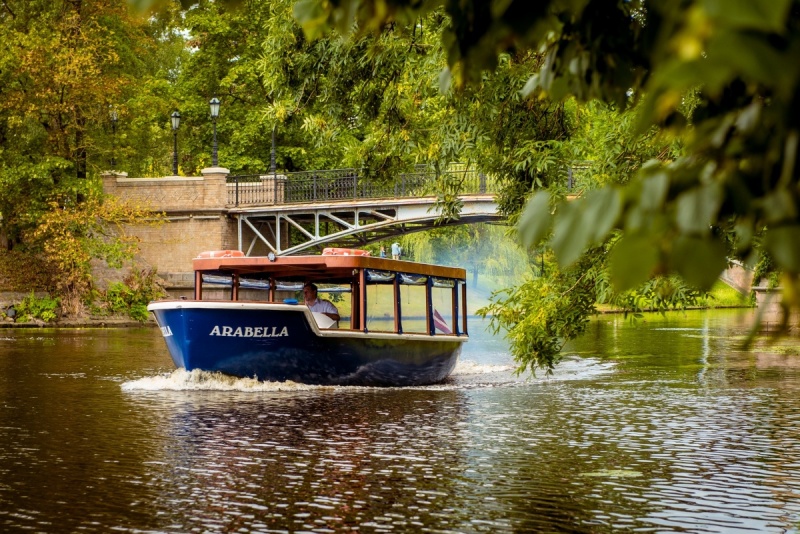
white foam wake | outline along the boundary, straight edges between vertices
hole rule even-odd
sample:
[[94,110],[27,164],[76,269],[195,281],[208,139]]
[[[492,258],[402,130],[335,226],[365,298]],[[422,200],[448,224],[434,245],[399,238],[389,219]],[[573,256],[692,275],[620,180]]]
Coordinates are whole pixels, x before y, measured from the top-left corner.
[[283,382],[263,382],[253,378],[239,378],[216,372],[210,372],[198,370],[188,371],[182,368],[176,370],[169,374],[141,378],[136,380],[126,382],[121,385],[122,391],[238,391],[243,392],[316,390],[314,389],[330,388],[330,386],[311,386],[289,381]]
[[470,360],[459,360],[456,365],[455,369],[453,370],[452,375],[478,375],[512,371],[516,370],[514,365],[483,364]]

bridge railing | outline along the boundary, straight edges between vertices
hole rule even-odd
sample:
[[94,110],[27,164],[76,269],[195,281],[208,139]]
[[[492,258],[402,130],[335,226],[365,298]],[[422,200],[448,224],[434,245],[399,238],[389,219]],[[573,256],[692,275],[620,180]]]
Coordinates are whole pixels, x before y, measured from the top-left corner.
[[[357,169],[341,169],[297,172],[284,174],[241,175],[228,177],[228,203],[236,206],[335,201],[340,200],[386,198],[402,198],[424,196],[435,196],[441,188],[433,171],[427,167],[420,167],[415,172],[401,174],[392,180],[369,179],[362,177]],[[460,182],[460,191],[464,194],[490,193],[495,191],[495,181],[478,171],[457,168],[443,173],[445,179]]]

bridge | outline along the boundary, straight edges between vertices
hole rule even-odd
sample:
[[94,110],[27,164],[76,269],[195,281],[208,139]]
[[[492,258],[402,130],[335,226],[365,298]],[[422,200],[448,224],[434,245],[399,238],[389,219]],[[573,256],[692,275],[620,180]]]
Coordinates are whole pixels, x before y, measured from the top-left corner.
[[[503,220],[495,200],[496,182],[482,173],[462,167],[450,169],[438,176],[427,167],[419,168],[415,172],[401,174],[390,180],[365,179],[356,169],[345,169],[279,174],[232,176],[227,177],[228,215],[236,220],[238,248],[248,255],[263,255],[269,252],[279,255],[288,255],[332,245],[349,248],[357,248],[371,243],[390,239],[395,236],[437,227]],[[442,189],[458,187],[460,211],[457,218],[443,219],[441,208],[437,200]]]
[[[204,169],[199,177],[129,178],[126,173],[109,171],[102,174],[103,191],[163,214],[164,225],[126,228],[126,232],[139,239],[138,263],[155,267],[170,288],[186,289],[193,284],[191,259],[202,250],[241,250],[250,256],[285,255],[319,251],[326,246],[356,248],[400,235],[444,226],[501,221],[495,198],[497,184],[494,179],[464,166],[457,166],[437,175],[427,167],[386,179],[367,177],[355,169],[345,169],[296,173],[231,176],[228,169],[217,167]],[[459,191],[456,201],[461,207],[458,218],[443,219],[439,200],[445,192]]]

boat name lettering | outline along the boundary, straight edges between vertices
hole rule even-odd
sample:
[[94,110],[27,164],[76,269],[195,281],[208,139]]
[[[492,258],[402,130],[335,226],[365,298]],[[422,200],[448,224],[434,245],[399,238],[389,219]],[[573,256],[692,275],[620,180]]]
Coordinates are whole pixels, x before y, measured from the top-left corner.
[[160,328],[163,337],[168,337],[173,335],[173,334],[169,326],[162,326]]
[[259,338],[272,337],[289,337],[288,328],[285,326],[280,329],[276,326],[268,327],[236,327],[215,325],[209,335],[212,336],[237,337],[255,337]]

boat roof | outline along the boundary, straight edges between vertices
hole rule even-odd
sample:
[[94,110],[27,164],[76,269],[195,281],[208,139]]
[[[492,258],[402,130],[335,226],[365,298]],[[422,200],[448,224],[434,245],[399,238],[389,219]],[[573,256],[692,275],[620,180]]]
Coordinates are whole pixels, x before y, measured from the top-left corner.
[[378,271],[386,271],[428,276],[466,281],[466,269],[393,259],[367,256],[339,255],[309,255],[307,256],[277,256],[272,259],[263,256],[243,257],[198,257],[193,260],[193,269],[205,274],[228,275],[236,274],[243,277],[261,279],[272,278],[289,281],[350,282],[353,278],[353,269],[368,269]]

